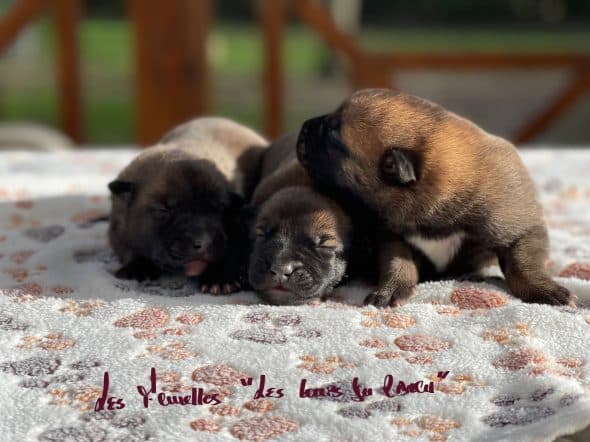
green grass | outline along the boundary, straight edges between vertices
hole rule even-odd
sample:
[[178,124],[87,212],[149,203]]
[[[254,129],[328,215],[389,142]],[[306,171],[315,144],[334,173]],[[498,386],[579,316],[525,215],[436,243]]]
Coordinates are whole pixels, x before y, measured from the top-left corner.
[[566,52],[585,53],[590,53],[590,32],[581,30],[544,31],[540,30],[495,30],[449,29],[417,30],[410,29],[393,30],[374,29],[360,34],[362,46],[377,51],[426,52],[493,52],[558,53]]
[[[92,73],[92,81],[85,77],[84,89],[87,137],[89,143],[130,143],[134,138],[133,91],[127,90],[132,82],[135,61],[133,51],[133,35],[127,23],[122,21],[86,20],[81,25],[81,58],[85,72]],[[590,31],[573,30],[555,31],[480,30],[466,29],[380,29],[367,29],[360,36],[363,47],[376,51],[424,52],[522,52],[537,53],[544,52],[559,53],[564,51],[590,53]],[[262,61],[261,33],[258,28],[242,24],[223,23],[214,27],[210,47],[213,76],[240,80],[241,75],[256,78],[261,73]],[[0,120],[26,119],[53,125],[57,124],[57,98],[51,81],[40,82],[19,88],[11,87],[9,78],[1,78],[0,103]],[[292,75],[310,79],[324,71],[327,61],[328,51],[318,37],[304,26],[296,25],[288,27],[284,48],[285,69]],[[235,97],[224,97],[221,103],[213,103],[212,112],[231,117],[260,128],[262,120],[259,98],[256,103],[242,103]],[[41,26],[43,61],[51,67],[54,53],[50,23],[46,21]],[[287,118],[296,118],[299,114],[297,109],[287,109]],[[47,77],[48,68],[38,74]],[[293,126],[293,121],[289,120],[286,125]]]

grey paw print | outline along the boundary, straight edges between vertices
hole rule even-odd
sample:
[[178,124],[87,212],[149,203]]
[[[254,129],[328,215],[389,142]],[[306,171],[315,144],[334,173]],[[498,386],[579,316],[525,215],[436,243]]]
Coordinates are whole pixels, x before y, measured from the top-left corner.
[[73,258],[75,262],[80,263],[88,263],[97,262],[105,264],[111,263],[116,261],[116,257],[110,249],[102,247],[95,247],[93,248],[88,248],[76,250],[73,254]]
[[492,403],[502,409],[483,418],[482,421],[491,427],[521,426],[530,424],[547,418],[555,414],[557,409],[570,406],[579,399],[579,395],[568,393],[562,395],[557,399],[555,388],[551,387],[537,389],[527,394],[510,393],[499,395],[491,399]]
[[29,328],[29,325],[21,322],[17,320],[2,313],[0,313],[0,330],[13,331],[23,331]]
[[288,342],[289,336],[308,339],[320,337],[321,333],[319,330],[306,328],[302,326],[302,317],[296,314],[281,314],[273,315],[268,311],[257,311],[246,314],[242,319],[246,322],[258,326],[245,329],[239,329],[230,334],[233,339],[242,340],[248,340],[254,342],[268,344],[282,344]]
[[38,440],[52,442],[101,442],[106,440],[107,434],[105,430],[99,427],[81,426],[79,427],[63,427],[46,430],[38,436]]
[[[23,380],[19,385],[24,388],[45,388],[51,384],[69,384],[78,382],[86,378],[90,369],[100,366],[100,362],[91,360],[84,360],[82,361],[78,361],[70,365],[71,370],[54,376],[45,378],[38,377]],[[49,362],[45,362],[44,365],[38,362],[33,366],[37,366],[38,376],[45,374],[51,374],[57,370],[57,366],[51,373],[48,369],[38,368],[48,366]]]
[[38,228],[31,228],[25,231],[24,230],[24,235],[31,239],[35,240],[42,243],[46,243],[54,240],[63,234],[65,230],[64,226],[58,225],[51,225]]
[[163,277],[156,280],[148,280],[139,282],[131,280],[117,280],[114,285],[119,289],[126,292],[133,290],[153,295],[175,297],[184,297],[191,296],[198,292],[198,287],[195,282],[183,276],[175,276],[173,277]]
[[336,412],[345,418],[355,418],[366,419],[377,414],[389,414],[399,412],[401,409],[401,405],[395,400],[386,399],[380,401],[372,402],[365,406],[358,405],[341,408]]
[[144,428],[147,421],[146,417],[142,414],[137,412],[128,412],[125,410],[104,410],[97,412],[91,411],[81,416],[80,419],[86,422],[103,422],[118,430],[125,430],[127,433],[114,440],[127,441],[140,441],[151,440],[154,438]]

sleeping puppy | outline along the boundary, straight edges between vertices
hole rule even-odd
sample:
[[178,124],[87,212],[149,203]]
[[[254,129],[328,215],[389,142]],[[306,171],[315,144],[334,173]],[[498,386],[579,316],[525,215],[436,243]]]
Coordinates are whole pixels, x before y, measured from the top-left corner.
[[109,231],[110,243],[123,265],[116,273],[117,278],[144,280],[156,278],[163,272],[181,272],[189,276],[199,276],[202,292],[228,293],[238,289],[247,264],[247,226],[241,222],[240,213],[248,186],[257,174],[262,151],[267,144],[266,140],[253,131],[230,120],[210,117],[196,119],[178,127],[163,137],[161,143],[145,150],[132,161],[109,186],[112,203]]
[[377,235],[379,247],[379,286],[364,302],[378,306],[401,305],[413,293],[419,280],[477,272],[484,266],[498,260],[512,294],[527,302],[561,305],[573,301],[569,291],[552,280],[544,269],[548,254],[548,236],[533,183],[513,145],[501,138],[489,134],[470,122],[428,101],[389,89],[369,89],[356,92],[333,113],[309,120],[302,126],[297,148],[298,158],[321,189],[344,204],[348,202],[364,208],[361,216],[372,217],[384,227]]
[[308,176],[296,159],[295,148],[297,133],[283,137],[272,144],[265,153],[261,170],[261,181],[253,196],[252,205],[257,212],[253,224],[252,239],[253,243],[248,272],[250,285],[267,301],[274,304],[297,304],[313,298],[328,295],[336,285],[340,283],[345,274],[352,231],[350,219],[334,201],[314,191]]

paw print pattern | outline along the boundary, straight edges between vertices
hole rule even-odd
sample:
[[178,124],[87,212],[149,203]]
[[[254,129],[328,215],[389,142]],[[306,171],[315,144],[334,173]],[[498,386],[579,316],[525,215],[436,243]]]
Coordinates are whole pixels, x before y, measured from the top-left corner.
[[9,331],[22,331],[26,330],[31,326],[4,314],[0,312],[0,330]]
[[152,295],[174,297],[186,297],[194,295],[200,292],[195,282],[188,278],[181,276],[162,277],[156,280],[147,280],[139,282],[132,280],[117,280],[114,284],[115,287],[124,292],[136,291]]
[[356,365],[347,362],[341,357],[336,355],[327,357],[323,360],[318,360],[313,356],[307,355],[300,358],[303,362],[296,367],[318,374],[329,374],[333,372],[338,368],[352,368]]
[[368,311],[363,311],[362,314],[365,318],[361,323],[362,327],[373,328],[378,328],[383,327],[403,329],[411,327],[416,324],[416,319],[411,315],[402,313],[386,311],[387,312],[379,312],[370,310]]
[[38,441],[57,442],[102,442],[107,440],[107,432],[101,428],[93,426],[80,426],[78,427],[61,427],[44,431],[38,437]]
[[63,388],[54,388],[49,391],[50,396],[52,396],[51,405],[60,406],[66,406],[78,409],[83,412],[93,409],[95,403],[102,393],[102,386],[92,385],[74,385]]
[[254,311],[243,316],[243,321],[252,325],[249,328],[236,330],[230,334],[230,338],[238,340],[246,340],[263,344],[285,344],[291,337],[298,338],[311,339],[320,337],[322,335],[319,330],[308,328],[302,325],[302,319],[299,315],[291,314],[272,315],[266,311]]
[[91,360],[85,360],[81,361],[77,361],[69,366],[71,370],[68,370],[67,372],[50,377],[43,378],[37,377],[23,380],[19,385],[24,388],[39,388],[43,389],[51,385],[58,384],[70,384],[78,382],[85,379],[88,375],[89,371],[101,365],[99,361]]
[[54,373],[61,364],[60,360],[56,358],[33,357],[18,361],[0,363],[0,371],[21,376],[40,376]]
[[26,336],[21,339],[21,343],[17,345],[17,348],[26,349],[30,349],[36,347],[48,351],[60,351],[74,346],[76,341],[63,337],[61,333],[52,333],[40,338],[33,336]]
[[96,310],[104,306],[104,302],[100,300],[92,300],[83,302],[81,301],[71,300],[67,302],[66,306],[59,309],[59,311],[65,313],[69,313],[79,317],[86,317],[91,315]]
[[424,435],[428,435],[428,440],[432,442],[439,442],[446,441],[448,437],[448,433],[462,427],[460,422],[450,418],[434,415],[424,415],[415,418],[405,417],[395,417],[390,420],[391,425],[395,426],[399,430],[399,434],[407,437],[416,438]]
[[184,360],[193,358],[197,356],[197,353],[187,348],[187,344],[184,342],[174,342],[169,344],[161,345],[151,345],[147,347],[148,353],[157,355],[164,359],[169,360]]
[[528,336],[530,333],[528,325],[525,323],[517,323],[511,328],[504,328],[490,329],[485,331],[482,337],[484,341],[493,341],[499,344],[509,344],[514,342],[520,337],[524,336]]
[[372,338],[363,340],[358,344],[364,347],[380,350],[373,354],[377,359],[390,360],[404,358],[409,364],[426,365],[430,365],[435,361],[435,357],[433,353],[446,350],[452,345],[450,343],[428,335],[419,334],[413,335],[403,335],[395,339],[392,343],[396,346],[396,350],[388,350],[389,344],[385,339]]
[[490,309],[501,307],[508,304],[508,300],[506,296],[498,292],[474,287],[462,287],[453,291],[451,295],[451,302],[459,308],[463,310]]
[[170,319],[169,315],[165,310],[157,308],[147,308],[122,318],[114,322],[114,327],[129,327],[143,329],[149,329],[162,327],[168,323]]
[[546,358],[542,351],[533,348],[523,347],[511,350],[505,353],[493,362],[493,367],[513,371],[521,370],[531,364],[539,364],[545,362]]
[[381,415],[385,415],[399,412],[402,408],[400,404],[397,401],[389,399],[384,399],[386,400],[375,401],[363,406],[361,405],[355,405],[341,408],[336,412],[343,417],[348,418],[355,418],[366,419],[373,416],[381,414]]
[[510,426],[523,426],[546,419],[554,415],[558,409],[570,406],[578,400],[579,396],[572,393],[558,394],[554,386],[540,388],[526,393],[506,393],[496,396],[489,401],[500,408],[498,411],[482,418],[482,421],[489,426],[494,428],[498,428]]
[[24,235],[33,240],[43,243],[47,243],[52,241],[56,239],[60,236],[65,232],[65,228],[60,225],[50,225],[48,226],[28,229],[24,231]]
[[286,433],[298,431],[299,425],[296,421],[280,416],[264,416],[245,419],[243,419],[233,424],[229,430],[231,435],[240,440],[257,441],[262,441],[277,437]]
[[590,280],[590,262],[576,262],[571,264],[566,267],[560,272],[559,276],[563,277],[576,278],[584,280]]
[[246,373],[239,371],[230,366],[224,365],[205,365],[207,366],[200,367],[194,370],[192,374],[192,380],[195,382],[202,382],[212,384],[221,387],[227,386],[240,383],[240,379],[252,377]]
[[148,420],[147,416],[137,412],[129,412],[123,413],[107,410],[103,410],[98,412],[90,411],[81,415],[80,420],[93,424],[103,423],[103,427],[107,425],[116,430],[126,430],[125,435],[113,440],[128,441],[136,441],[153,440],[149,434],[145,432],[144,427]]
[[283,344],[287,342],[287,338],[281,330],[275,328],[263,327],[256,328],[237,330],[230,334],[230,337],[237,340],[246,340],[263,344]]
[[74,262],[81,264],[86,263],[98,263],[107,264],[112,263],[118,261],[111,249],[100,247],[98,248],[88,248],[76,250],[73,255]]

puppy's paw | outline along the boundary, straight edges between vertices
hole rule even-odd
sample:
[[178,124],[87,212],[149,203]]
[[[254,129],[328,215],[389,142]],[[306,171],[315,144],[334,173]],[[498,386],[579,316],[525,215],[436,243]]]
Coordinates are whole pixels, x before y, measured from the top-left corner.
[[148,261],[142,260],[133,260],[119,269],[115,274],[115,277],[119,279],[136,280],[141,282],[147,279],[151,280],[158,279],[161,274],[161,270]]
[[524,300],[527,302],[554,305],[569,305],[575,307],[575,296],[567,289],[551,281],[535,288],[536,289],[532,291],[530,296]]
[[374,305],[381,308],[389,306],[392,307],[399,307],[405,304],[415,292],[415,287],[409,287],[407,288],[398,288],[391,290],[387,290],[379,289],[371,293],[365,298],[364,303],[366,305]]
[[207,293],[212,295],[229,294],[239,291],[241,286],[238,275],[232,271],[226,271],[226,269],[218,267],[212,267],[199,277],[200,287],[202,293]]
[[376,291],[369,294],[364,300],[363,305],[373,305],[379,308],[382,308],[388,306],[392,297],[391,294],[384,293],[380,291]]
[[222,284],[216,283],[208,283],[202,284],[200,288],[201,292],[213,295],[230,294],[236,292],[240,290],[241,286],[237,281],[233,283],[226,283]]

